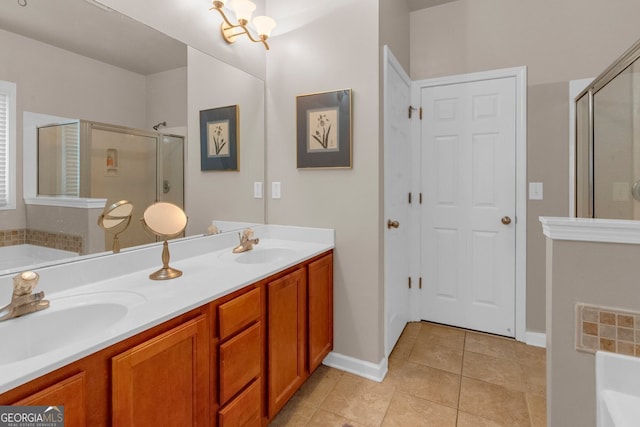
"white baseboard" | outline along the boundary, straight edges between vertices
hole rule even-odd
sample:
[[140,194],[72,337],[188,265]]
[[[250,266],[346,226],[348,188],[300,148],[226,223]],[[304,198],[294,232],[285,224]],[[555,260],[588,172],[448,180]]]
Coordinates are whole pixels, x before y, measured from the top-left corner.
[[387,358],[383,358],[380,363],[376,364],[333,352],[332,352],[323,360],[323,364],[335,368],[372,380],[379,382],[382,382],[388,370],[388,362]]
[[526,344],[533,346],[539,347],[546,348],[546,334],[544,333],[535,332],[527,331],[525,336]]

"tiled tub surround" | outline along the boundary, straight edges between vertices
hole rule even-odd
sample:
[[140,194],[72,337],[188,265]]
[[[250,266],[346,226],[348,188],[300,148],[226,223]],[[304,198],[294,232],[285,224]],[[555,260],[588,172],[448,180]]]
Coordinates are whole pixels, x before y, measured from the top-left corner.
[[640,312],[634,312],[612,308],[602,307],[583,304],[576,304],[576,350],[594,353],[599,350],[627,355],[640,357]]
[[[235,232],[197,238],[187,238],[170,242],[171,266],[184,271],[181,277],[166,281],[152,281],[147,276],[161,267],[162,244],[154,244],[107,256],[84,258],[75,262],[38,269],[40,280],[36,291],[44,291],[53,308],[57,300],[79,295],[94,295],[107,292],[126,292],[142,296],[145,301],[129,309],[126,316],[116,324],[98,331],[89,339],[67,345],[54,351],[0,366],[0,393],[6,391],[150,328],[299,263],[334,248],[334,230],[268,225],[253,227],[260,242],[256,249],[285,247],[290,249],[285,255],[271,262],[246,264],[232,261],[231,249],[239,243]],[[0,277],[0,304],[3,305],[12,298],[12,273]],[[28,316],[37,316],[47,311],[45,310]]]
[[28,229],[15,229],[13,230],[0,230],[0,247],[24,244],[30,244],[78,253],[82,253],[83,244],[82,237],[63,233],[59,233],[36,230]]

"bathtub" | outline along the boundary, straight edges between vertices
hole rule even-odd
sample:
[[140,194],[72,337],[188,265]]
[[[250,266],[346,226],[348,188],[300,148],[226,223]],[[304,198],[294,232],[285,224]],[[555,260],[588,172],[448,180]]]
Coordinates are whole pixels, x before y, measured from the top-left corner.
[[6,246],[0,247],[0,275],[13,271],[21,267],[25,267],[37,264],[41,264],[73,257],[77,257],[79,253],[29,244]]

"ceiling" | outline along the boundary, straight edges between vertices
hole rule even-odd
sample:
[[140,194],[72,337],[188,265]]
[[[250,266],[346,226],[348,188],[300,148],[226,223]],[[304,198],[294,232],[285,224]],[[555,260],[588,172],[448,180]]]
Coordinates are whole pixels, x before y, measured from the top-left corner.
[[[125,69],[144,75],[150,74],[186,66],[187,52],[185,45],[143,24],[112,10],[88,0],[10,0],[1,0],[0,5],[0,28],[15,33]],[[22,7],[19,3],[27,5]]]
[[456,0],[407,0],[409,7],[410,11],[415,11],[435,6],[451,2]]

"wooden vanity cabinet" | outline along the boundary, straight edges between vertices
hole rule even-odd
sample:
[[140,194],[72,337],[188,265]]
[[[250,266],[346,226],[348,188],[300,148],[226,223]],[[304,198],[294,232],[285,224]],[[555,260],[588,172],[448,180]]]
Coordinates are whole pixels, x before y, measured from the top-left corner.
[[333,259],[330,251],[319,256],[190,311],[8,391],[0,395],[0,405],[64,405],[66,426],[131,426],[135,425],[228,426],[262,427],[267,425],[333,348]]
[[206,316],[202,315],[112,358],[112,396],[113,426],[157,426],[162,425],[209,426],[209,371],[210,367],[208,321]]

